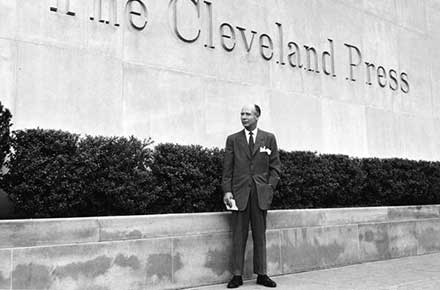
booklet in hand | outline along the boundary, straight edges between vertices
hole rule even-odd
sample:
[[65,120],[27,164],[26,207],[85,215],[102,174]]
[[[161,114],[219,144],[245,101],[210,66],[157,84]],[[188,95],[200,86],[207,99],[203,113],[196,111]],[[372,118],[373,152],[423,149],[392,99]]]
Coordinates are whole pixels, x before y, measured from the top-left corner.
[[238,211],[238,209],[236,205],[235,199],[230,199],[231,205],[232,206],[228,206],[228,205],[226,202],[225,205],[227,210],[236,211]]

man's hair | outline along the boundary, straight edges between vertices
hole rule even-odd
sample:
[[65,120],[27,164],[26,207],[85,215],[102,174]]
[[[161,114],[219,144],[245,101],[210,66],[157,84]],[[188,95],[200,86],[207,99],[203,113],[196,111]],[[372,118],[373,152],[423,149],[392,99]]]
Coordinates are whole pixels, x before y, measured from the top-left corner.
[[257,114],[257,115],[259,118],[261,114],[261,110],[260,107],[256,104],[254,104],[255,110]]

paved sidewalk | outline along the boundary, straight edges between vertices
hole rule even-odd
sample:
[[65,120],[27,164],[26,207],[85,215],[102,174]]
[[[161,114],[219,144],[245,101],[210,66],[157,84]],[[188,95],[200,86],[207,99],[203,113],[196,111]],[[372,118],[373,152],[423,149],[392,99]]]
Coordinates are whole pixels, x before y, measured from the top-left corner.
[[[306,272],[296,274],[272,277],[277,282],[278,287],[274,289],[297,290],[405,290],[440,290],[440,253],[425,255],[383,261],[352,265],[351,266]],[[243,290],[271,289],[255,284],[255,280],[247,281],[238,289]],[[190,289],[207,290],[227,289],[225,284],[221,284],[206,287],[192,288]]]

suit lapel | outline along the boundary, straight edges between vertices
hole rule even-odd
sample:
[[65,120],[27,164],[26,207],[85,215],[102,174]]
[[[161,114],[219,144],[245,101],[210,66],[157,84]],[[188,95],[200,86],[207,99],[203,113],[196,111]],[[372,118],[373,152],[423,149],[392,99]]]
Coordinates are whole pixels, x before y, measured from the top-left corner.
[[243,149],[245,151],[246,155],[250,160],[251,156],[248,143],[246,139],[246,134],[244,130],[243,129],[240,135],[239,133],[238,140],[240,145]]
[[263,147],[264,143],[264,138],[263,133],[260,129],[257,134],[257,135],[255,143],[253,153],[252,151],[252,156],[254,156],[257,151],[258,151],[260,147]]

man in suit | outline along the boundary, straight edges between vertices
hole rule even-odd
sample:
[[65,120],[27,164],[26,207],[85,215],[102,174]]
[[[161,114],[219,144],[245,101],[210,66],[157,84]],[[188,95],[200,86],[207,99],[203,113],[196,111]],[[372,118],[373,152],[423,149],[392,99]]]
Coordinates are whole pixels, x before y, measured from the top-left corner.
[[266,216],[272,200],[274,190],[279,180],[280,168],[280,160],[276,140],[273,134],[257,128],[258,120],[261,114],[260,107],[252,104],[243,106],[241,113],[241,122],[245,129],[227,137],[223,167],[222,186],[224,193],[224,203],[231,206],[231,199],[235,200],[238,211],[232,211],[232,231],[233,235],[232,272],[234,276],[228,284],[227,288],[236,288],[243,284],[242,277],[246,244],[250,221],[254,247],[253,273],[258,274],[257,283],[269,287],[276,287],[276,283],[267,276],[266,247]]

